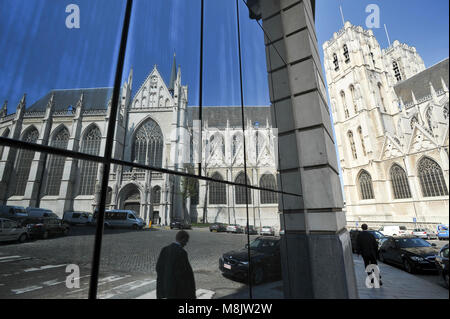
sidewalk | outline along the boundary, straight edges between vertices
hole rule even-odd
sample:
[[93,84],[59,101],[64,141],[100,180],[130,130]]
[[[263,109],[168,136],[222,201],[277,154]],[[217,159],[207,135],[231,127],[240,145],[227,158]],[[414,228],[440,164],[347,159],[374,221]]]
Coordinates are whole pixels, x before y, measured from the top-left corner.
[[[376,288],[370,289],[365,286],[366,275],[362,258],[354,255],[354,262],[358,293],[360,299],[449,299],[449,291],[444,288],[408,273],[403,270],[380,262],[379,266],[382,278],[383,286],[377,289]],[[253,299],[283,299],[283,290],[282,281],[277,281],[253,287]],[[227,296],[222,299],[248,299],[248,290],[244,290]]]

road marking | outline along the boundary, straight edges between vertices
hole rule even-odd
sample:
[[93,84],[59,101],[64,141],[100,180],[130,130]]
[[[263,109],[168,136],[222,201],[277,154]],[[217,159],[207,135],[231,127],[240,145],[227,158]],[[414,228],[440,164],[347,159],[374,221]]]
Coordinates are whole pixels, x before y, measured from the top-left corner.
[[58,268],[66,266],[68,264],[63,264],[61,265],[50,265],[42,266],[38,268],[33,268],[25,269],[24,272],[29,272],[45,270],[47,269]]
[[41,286],[31,286],[27,287],[19,289],[14,289],[10,291],[17,295],[18,294],[22,294],[24,293],[33,291],[38,290],[44,288]]
[[22,256],[7,256],[5,257],[0,257],[0,261],[1,260],[12,258],[18,258]]
[[153,283],[157,281],[155,280],[136,280],[131,282],[120,285],[116,287],[114,287],[108,290],[102,291],[103,292],[96,297],[99,299],[108,299],[139,288]]
[[0,260],[0,263],[4,263],[18,261],[32,259],[32,257],[23,257],[17,256],[20,258],[12,258],[4,260]]
[[[130,277],[131,277],[131,275],[127,275],[122,277],[120,276],[112,275],[114,276],[110,276],[100,279],[99,278],[99,282],[97,286],[99,286],[112,282]],[[76,293],[89,289],[89,287],[84,288],[67,292],[67,294],[71,294]]]

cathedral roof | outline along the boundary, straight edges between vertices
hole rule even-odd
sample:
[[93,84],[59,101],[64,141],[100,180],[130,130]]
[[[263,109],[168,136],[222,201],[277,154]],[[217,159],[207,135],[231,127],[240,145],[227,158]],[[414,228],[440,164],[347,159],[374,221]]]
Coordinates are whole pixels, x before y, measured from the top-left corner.
[[26,109],[29,111],[45,111],[48,102],[53,92],[54,93],[55,111],[61,111],[66,110],[70,106],[75,107],[80,98],[81,94],[84,93],[84,110],[95,109],[107,109],[108,103],[112,96],[113,88],[97,88],[75,89],[52,90],[43,97]]
[[447,87],[449,87],[449,60],[448,58],[430,67],[408,79],[398,83],[394,88],[395,91],[398,97],[402,98],[404,105],[413,102],[412,91],[416,99],[419,100],[431,94],[430,89],[430,82],[437,93],[438,92],[443,89],[441,78],[445,81]]
[[[242,127],[241,106],[208,106],[206,107],[202,107],[202,116],[203,122],[207,121],[209,127],[213,127],[222,128],[226,127],[228,119],[230,127]],[[265,127],[267,120],[271,125],[271,115],[269,106],[246,106],[244,109],[244,122],[246,126],[249,119],[253,125],[257,121],[261,127]],[[193,120],[199,120],[199,107],[193,106],[188,108],[188,115],[189,123],[192,124]]]

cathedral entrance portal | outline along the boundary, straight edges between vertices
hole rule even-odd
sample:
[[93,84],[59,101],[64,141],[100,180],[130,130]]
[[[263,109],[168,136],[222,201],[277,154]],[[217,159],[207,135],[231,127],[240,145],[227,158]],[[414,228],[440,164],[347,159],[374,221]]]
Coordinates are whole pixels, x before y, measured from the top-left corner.
[[130,184],[123,188],[121,192],[119,205],[120,209],[131,210],[133,210],[136,214],[136,215],[140,217],[141,213],[141,196],[139,188],[136,185]]

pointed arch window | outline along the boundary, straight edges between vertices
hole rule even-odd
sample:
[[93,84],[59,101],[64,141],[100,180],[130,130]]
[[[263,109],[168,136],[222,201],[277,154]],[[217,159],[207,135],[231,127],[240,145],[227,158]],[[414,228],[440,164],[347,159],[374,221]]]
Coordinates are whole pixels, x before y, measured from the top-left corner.
[[162,167],[163,147],[163,137],[162,132],[158,124],[153,120],[149,118],[137,129],[134,139],[133,143],[132,152],[132,161],[141,164],[153,166],[158,167]]
[[339,69],[339,63],[338,58],[336,53],[334,53],[333,56],[333,63],[335,67],[335,71],[338,71]]
[[211,137],[209,141],[210,149],[210,153],[211,157],[215,152],[221,152],[222,157],[226,156],[225,155],[225,145],[223,136],[219,133],[217,133],[212,136]]
[[412,198],[410,189],[407,175],[403,168],[398,165],[399,164],[395,164],[391,167],[390,172],[390,174],[392,186],[393,191],[395,199],[399,199]]
[[[226,197],[226,186],[224,183],[216,182],[210,182],[209,189],[209,204],[219,205],[228,203],[227,202]],[[223,179],[221,175],[217,172],[212,175],[213,179],[222,181]]]
[[[48,159],[46,169],[47,173],[46,178],[46,186],[45,195],[59,195],[62,177],[63,175],[65,162],[66,158],[62,156],[59,156],[51,154]],[[70,135],[68,129],[65,127],[59,130],[54,137],[50,145],[57,148],[66,149],[67,147]]]
[[348,48],[349,47],[345,44],[344,43],[343,50],[344,58],[346,63],[349,63],[350,62],[350,58]]
[[[24,195],[27,183],[29,176],[31,166],[34,156],[35,152],[29,150],[21,149],[18,154],[17,159],[17,163],[15,169],[16,182],[14,189],[14,195]],[[22,139],[23,141],[31,143],[36,143],[39,136],[39,132],[34,127],[25,133]]]
[[361,198],[362,200],[375,199],[374,195],[371,176],[367,171],[363,170],[362,170],[359,175],[358,180],[360,191]]
[[352,85],[350,85],[349,89],[351,93],[351,97],[354,109],[354,113],[357,114],[358,112],[357,106],[356,99],[355,87]]
[[401,72],[400,74],[400,69],[397,62],[395,61],[393,61],[393,69],[395,77],[398,80],[396,81],[401,81],[402,79]]
[[232,154],[233,158],[235,157],[242,139],[242,135],[238,133],[237,132],[234,136],[233,134],[232,143]]
[[345,92],[343,91],[340,92],[341,100],[343,106],[345,117],[346,118],[348,118],[349,117],[349,113],[347,105],[346,100]]
[[[235,186],[235,203],[238,204],[245,204],[247,203],[247,199],[248,198],[248,204],[252,204],[251,193],[251,189],[244,186]],[[247,180],[247,185],[250,185],[250,182],[247,176],[244,172],[240,172],[236,178],[235,182],[239,184],[245,184]],[[246,191],[247,193],[247,198],[246,199]]]
[[[94,195],[95,185],[97,181],[98,163],[91,161],[84,161],[84,160],[80,162],[80,184],[79,195]],[[102,136],[100,131],[97,126],[92,126],[87,132],[84,136],[82,141],[81,152],[92,155],[99,155]]]
[[152,188],[152,196],[151,194],[152,199],[152,203],[155,204],[160,204],[161,198],[161,187],[157,185]]
[[357,129],[361,144],[361,145],[363,152],[364,156],[367,156],[366,148],[364,140],[364,136],[363,135],[361,126],[359,126],[358,129]]
[[377,85],[380,98],[381,104],[383,108],[383,111],[386,112],[387,112],[386,106],[385,103],[385,99],[384,90],[382,85],[379,81]]
[[[274,176],[270,174],[265,174],[261,176],[260,181],[260,187],[263,188],[276,190],[276,181]],[[260,190],[261,204],[273,204],[277,203],[277,193],[263,190]]]
[[348,131],[348,133],[347,133],[349,141],[352,154],[353,158],[356,159],[357,159],[357,152],[352,131]]
[[419,161],[418,166],[418,174],[422,191],[423,197],[448,196],[448,191],[441,167],[433,160],[427,157],[425,157]]
[[[10,129],[8,128],[6,128],[2,134],[1,136],[4,137],[8,137],[10,133]],[[4,146],[2,145],[0,145],[0,160],[2,159],[3,155]]]
[[411,120],[410,123],[411,130],[412,128],[413,130],[416,123],[417,125],[418,121],[419,123],[417,115],[414,115]]

